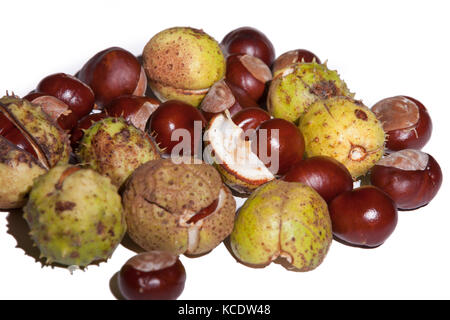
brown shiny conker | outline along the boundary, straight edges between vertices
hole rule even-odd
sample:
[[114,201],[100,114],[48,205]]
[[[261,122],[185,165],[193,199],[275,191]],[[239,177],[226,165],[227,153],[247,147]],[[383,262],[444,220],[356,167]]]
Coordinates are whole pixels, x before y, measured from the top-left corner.
[[175,300],[180,296],[184,289],[186,278],[186,273],[183,265],[177,256],[166,252],[158,251],[151,251],[138,254],[127,261],[121,269],[118,276],[118,283],[119,289],[123,297],[128,300]]
[[258,108],[252,107],[254,108],[247,108],[243,109],[232,116],[232,119],[234,123],[246,132],[246,131],[251,129],[256,130],[260,124],[266,121],[272,119],[269,113],[262,109],[257,107]]
[[274,62],[272,68],[274,74],[280,70],[285,68],[293,64],[301,62],[308,63],[315,62],[321,64],[320,59],[312,52],[305,49],[295,49],[297,50],[292,50],[284,53],[277,58]]
[[230,32],[222,39],[221,46],[224,54],[229,55],[238,53],[252,55],[262,60],[267,66],[271,66],[275,57],[275,52],[272,42],[260,31],[251,27],[241,27]]
[[256,108],[260,105],[249,96],[246,91],[223,79],[214,84],[210,89],[201,103],[200,108],[201,111],[207,121],[211,120],[216,115],[226,110],[229,110],[231,116],[246,108]]
[[442,183],[442,172],[440,167],[436,160],[430,155],[419,150],[405,149],[391,154],[382,159],[372,168],[370,176],[372,184],[376,186],[391,196],[396,203],[399,209],[414,209],[428,204],[436,195],[439,190]]
[[301,182],[315,189],[322,197],[328,203],[341,193],[353,190],[353,180],[351,175],[346,167],[338,161],[333,158],[326,156],[317,156],[305,159],[292,166],[288,172],[281,179],[290,182]]
[[98,53],[88,60],[78,73],[78,78],[90,86],[94,92],[97,105],[101,108],[110,103],[116,97],[127,94],[131,94],[140,96],[144,95],[147,85],[147,79],[144,70],[135,56],[129,52],[121,48],[113,47],[104,50]]
[[394,202],[387,194],[376,187],[372,186],[365,186],[349,191],[342,193],[333,199],[329,205],[329,211],[332,223],[332,229],[335,237],[347,243],[358,246],[367,247],[376,247],[384,243],[387,238],[391,235],[397,225],[398,215],[396,206]]
[[265,91],[266,83],[272,79],[272,74],[270,69],[263,61],[256,57],[245,54],[234,54],[229,56],[228,57],[226,63],[226,73],[225,77],[228,83],[230,83],[244,90],[252,100],[258,101],[261,98]]
[[203,129],[206,125],[206,121],[202,113],[196,108],[184,102],[176,100],[170,100],[163,103],[154,111],[149,120],[147,130],[150,135],[153,136],[159,147],[165,155],[170,155],[174,147],[179,143],[183,141],[184,137],[182,135],[177,139],[176,137],[172,138],[172,134],[179,129],[183,129],[187,131],[179,130],[179,134],[188,133],[190,141],[190,151],[191,155],[196,155],[201,148],[202,133],[200,131],[197,135],[195,131],[197,129]]
[[46,77],[40,81],[36,88],[36,92],[44,93],[57,98],[67,104],[72,112],[76,115],[77,119],[80,119],[90,113],[94,106],[95,100],[94,93],[90,87],[75,77],[71,75],[63,73],[56,73]]
[[[257,144],[256,148],[258,157],[264,162],[267,167],[274,167],[270,160],[268,163],[265,159],[266,154],[270,159],[272,156],[272,151],[278,152],[278,170],[271,173],[278,175],[283,175],[294,165],[303,159],[305,148],[305,144],[303,135],[299,129],[291,122],[280,118],[275,118],[262,122],[259,126],[256,131]],[[263,151],[265,147],[267,151]]]
[[382,124],[383,128],[387,135],[386,144],[387,149],[394,151],[405,149],[421,149],[430,139],[432,131],[432,122],[428,112],[422,103],[415,99],[407,96],[396,96],[384,99],[376,103],[371,109]]
[[153,112],[159,107],[160,103],[159,101],[153,98],[140,96],[130,95],[123,95],[112,100],[111,103],[106,106],[104,110],[109,116],[116,117],[122,117],[126,120],[131,123],[135,126],[145,132],[145,130],[148,120]]

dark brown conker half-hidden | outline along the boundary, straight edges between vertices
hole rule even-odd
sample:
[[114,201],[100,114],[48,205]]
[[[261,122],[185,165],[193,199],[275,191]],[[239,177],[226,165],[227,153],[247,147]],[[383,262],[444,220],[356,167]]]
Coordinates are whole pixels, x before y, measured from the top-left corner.
[[396,96],[381,100],[372,107],[372,110],[383,126],[384,131],[387,133],[386,145],[387,149],[394,151],[405,149],[421,149],[430,139],[432,131],[432,122],[428,112],[422,103],[415,99],[407,96]]
[[428,204],[436,195],[439,190],[442,183],[442,172],[440,167],[436,160],[430,155],[418,150],[406,149],[391,154],[379,161],[371,170],[371,183],[389,194],[396,203],[399,209],[414,209]]

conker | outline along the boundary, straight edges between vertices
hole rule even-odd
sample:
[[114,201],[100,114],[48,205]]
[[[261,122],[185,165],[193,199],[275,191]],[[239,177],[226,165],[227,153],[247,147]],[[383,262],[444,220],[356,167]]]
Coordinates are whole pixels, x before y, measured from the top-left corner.
[[270,115],[262,109],[253,107],[254,108],[247,108],[240,111],[233,115],[232,119],[234,123],[244,130],[244,132],[251,129],[256,130],[260,124],[266,121],[271,119]]
[[230,32],[224,37],[221,43],[222,49],[226,55],[229,55],[238,53],[252,55],[262,60],[267,66],[271,66],[275,57],[275,52],[272,42],[260,31],[251,27],[241,27]]
[[313,53],[307,50],[303,49],[297,49],[286,52],[281,55],[274,61],[272,69],[274,74],[283,69],[291,65],[298,63],[309,63],[313,62],[321,64],[320,59]]
[[353,245],[365,247],[376,247],[384,243],[387,238],[392,234],[397,224],[398,217],[396,205],[392,199],[385,193],[379,189],[373,186],[364,186],[353,190],[344,192],[333,199],[329,205],[329,211],[332,223],[332,229],[335,237]]
[[31,144],[29,140],[19,128],[18,130],[18,126],[11,122],[3,112],[0,112],[0,136],[4,137],[7,140],[21,149],[26,151],[32,155],[36,158],[39,158],[34,148]]
[[118,283],[119,289],[124,298],[128,300],[175,300],[180,296],[184,289],[186,278],[185,268],[177,256],[167,252],[157,251],[151,251],[138,254],[127,261],[121,269],[118,276]]
[[[267,163],[264,159],[266,155],[271,158],[272,154],[272,150],[278,152],[279,158],[279,162],[278,169],[273,174],[283,175],[295,164],[301,161],[303,157],[305,149],[305,144],[303,135],[299,129],[292,123],[286,120],[278,118],[275,118],[262,122],[256,131],[257,142],[257,156],[269,167],[273,166],[272,162]],[[267,137],[266,141],[263,140]],[[264,146],[266,149],[264,152]]]
[[124,95],[114,99],[111,103],[106,106],[104,110],[109,116],[118,117],[122,117],[135,126],[145,132],[146,125],[151,115],[156,109],[160,105],[159,101],[153,98],[131,95]]
[[265,84],[272,79],[272,74],[270,69],[263,61],[256,57],[245,54],[234,54],[227,57],[226,68],[226,73],[225,77],[227,81],[244,90],[252,100],[258,101],[264,93],[265,89]]
[[387,134],[386,146],[389,150],[396,151],[404,149],[421,149],[430,139],[432,131],[432,122],[427,110],[422,103],[415,99],[407,96],[396,96],[381,100],[372,107],[372,110],[383,126],[384,130]]
[[72,129],[70,136],[71,145],[73,150],[75,150],[78,146],[79,142],[82,138],[84,135],[84,131],[88,129],[95,123],[99,121],[108,117],[108,116],[105,112],[101,112],[99,113],[95,113],[88,115],[80,120],[77,124],[77,126]]
[[203,129],[206,125],[206,120],[200,111],[196,108],[186,103],[175,100],[169,100],[169,101],[162,103],[154,112],[150,118],[147,129],[149,134],[153,136],[159,147],[165,155],[170,155],[174,147],[184,139],[182,131],[179,131],[180,135],[179,140],[172,139],[172,135],[176,130],[181,129],[188,130],[183,133],[189,133],[190,145],[190,151],[191,155],[195,155],[201,148],[201,134],[197,137],[198,134],[195,134],[195,130],[199,124],[201,125],[197,128]]
[[260,105],[249,96],[246,91],[223,79],[214,84],[210,89],[201,103],[200,108],[204,116],[207,121],[211,120],[214,116],[226,110],[229,110],[231,116],[246,108],[256,108]]
[[108,104],[116,97],[127,94],[131,94],[140,96],[144,95],[147,85],[147,79],[144,71],[136,57],[129,52],[121,48],[113,47],[104,50],[93,56],[81,69],[78,74],[78,78],[90,86],[95,94],[95,99],[97,104],[101,108]]
[[353,188],[353,180],[351,175],[346,167],[338,161],[333,158],[325,156],[315,156],[301,161],[291,167],[289,171],[281,179],[290,182],[301,182],[315,189],[322,197],[328,203],[341,193],[352,190]]
[[48,76],[41,80],[36,89],[36,92],[44,93],[57,98],[69,106],[70,109],[76,116],[78,120],[90,113],[94,106],[95,100],[94,93],[90,87],[75,77],[64,73],[57,73]]
[[380,160],[371,170],[371,183],[390,195],[397,205],[398,209],[414,209],[428,204],[436,195],[442,183],[442,172],[440,167],[436,160],[430,155],[419,150],[405,149],[391,154]]

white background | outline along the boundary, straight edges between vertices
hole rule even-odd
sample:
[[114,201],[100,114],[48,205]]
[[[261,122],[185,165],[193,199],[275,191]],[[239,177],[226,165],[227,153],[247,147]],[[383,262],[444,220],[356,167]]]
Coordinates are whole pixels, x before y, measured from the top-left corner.
[[[371,298],[380,299],[403,298],[450,298],[450,224],[448,175],[450,171],[449,132],[449,64],[450,50],[448,33],[450,29],[449,6],[446,1],[296,1],[139,1],[2,1],[0,25],[0,92],[11,91],[24,96],[44,77],[55,72],[75,73],[92,55],[108,47],[119,46],[139,55],[146,42],[156,33],[171,26],[190,26],[203,29],[219,41],[232,29],[247,25],[261,29],[272,41],[278,55],[290,49],[305,48],[314,52],[333,69],[337,69],[352,91],[369,107],[382,98],[401,94],[413,96],[423,102],[432,116],[434,127],[433,137],[423,150],[435,156],[444,173],[444,182],[439,194],[428,206],[413,212],[400,212],[398,225],[393,235],[381,247],[371,250],[348,247],[334,241],[323,264],[313,271],[306,273],[288,272],[279,265],[271,265],[263,269],[252,269],[237,263],[222,244],[208,255],[194,259],[181,257],[187,272],[187,283],[181,299],[286,299]],[[0,298],[81,299],[115,299],[110,287],[111,279],[133,252],[121,245],[109,261],[70,275],[66,269],[43,267],[19,246],[27,246],[27,235],[20,230],[23,225],[19,212],[0,212]]]

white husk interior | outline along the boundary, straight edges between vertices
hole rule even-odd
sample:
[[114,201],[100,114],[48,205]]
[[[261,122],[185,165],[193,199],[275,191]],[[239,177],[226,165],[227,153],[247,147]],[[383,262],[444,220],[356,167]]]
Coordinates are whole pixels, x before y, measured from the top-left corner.
[[250,141],[245,141],[244,136],[244,131],[234,123],[231,119],[221,113],[213,119],[209,129],[206,134],[206,137],[211,144],[215,154],[215,163],[224,164],[232,171],[238,173],[239,176],[244,177],[249,180],[270,180],[274,178],[273,174],[269,170],[259,158],[251,150]]

